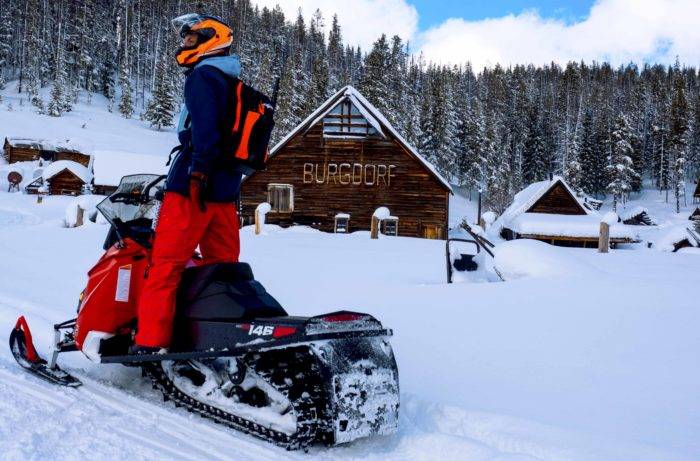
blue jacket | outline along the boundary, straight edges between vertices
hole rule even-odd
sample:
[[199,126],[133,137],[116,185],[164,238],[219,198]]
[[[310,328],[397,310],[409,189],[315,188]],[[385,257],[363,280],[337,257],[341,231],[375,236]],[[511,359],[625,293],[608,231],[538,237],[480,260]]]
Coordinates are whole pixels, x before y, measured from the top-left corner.
[[187,72],[184,93],[185,104],[180,115],[178,130],[178,137],[183,148],[173,159],[166,183],[166,190],[188,195],[190,174],[194,172],[204,173],[208,177],[206,199],[213,202],[232,202],[238,199],[242,175],[231,168],[222,165],[227,136],[233,124],[234,113],[232,109],[234,102],[233,87],[230,80],[240,75],[241,66],[237,56],[219,56],[205,59]]

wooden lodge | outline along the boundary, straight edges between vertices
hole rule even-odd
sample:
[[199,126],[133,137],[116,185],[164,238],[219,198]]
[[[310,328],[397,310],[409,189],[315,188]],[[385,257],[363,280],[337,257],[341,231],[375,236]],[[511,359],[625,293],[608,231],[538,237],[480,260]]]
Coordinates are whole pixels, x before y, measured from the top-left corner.
[[72,161],[82,165],[88,168],[90,161],[90,155],[83,154],[75,149],[66,145],[56,144],[41,140],[35,140],[23,138],[11,138],[5,138],[4,147],[4,157],[7,163],[11,163],[42,160],[50,162],[65,160]]
[[[550,180],[532,184],[517,194],[512,203],[495,223],[502,237],[507,240],[520,239],[533,239],[560,246],[597,248],[600,234],[601,215],[585,201],[579,199],[562,177],[555,177]],[[630,227],[620,224],[615,224],[610,227],[610,242],[612,246],[622,243],[632,243],[640,241]]]
[[297,224],[310,226],[326,232],[350,232],[370,229],[374,213],[380,208],[387,207],[390,213],[381,225],[382,233],[403,236],[443,239],[447,237],[450,184],[401,137],[385,118],[355,89],[349,86],[339,91],[323,104],[272,149],[267,169],[245,178],[241,190],[241,217],[245,224],[253,223],[256,207],[266,201],[272,206],[265,222],[285,226]]

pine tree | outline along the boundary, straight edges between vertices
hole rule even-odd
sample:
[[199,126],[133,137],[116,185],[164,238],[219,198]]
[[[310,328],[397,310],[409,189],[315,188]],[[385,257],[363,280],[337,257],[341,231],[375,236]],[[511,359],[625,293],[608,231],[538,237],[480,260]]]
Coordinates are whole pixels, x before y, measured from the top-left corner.
[[613,196],[613,211],[617,211],[617,206],[619,201],[625,201],[627,196],[632,189],[632,183],[638,175],[634,170],[632,161],[633,149],[630,142],[631,138],[631,128],[625,114],[620,114],[615,120],[613,129],[611,135],[611,153],[608,160],[609,163],[607,168],[610,180],[607,187],[607,191]]
[[128,119],[133,116],[134,110],[132,96],[132,91],[130,75],[127,64],[124,58],[120,71],[120,87],[122,92],[119,107],[119,111],[122,115],[124,117]]
[[563,168],[563,176],[572,189],[578,193],[582,192],[582,166],[580,160],[581,151],[580,138],[582,130],[582,123],[581,104],[580,106],[575,127],[568,140],[568,145],[566,149],[567,153],[567,161]]
[[397,118],[389,106],[390,95],[388,83],[386,78],[390,71],[390,54],[389,45],[386,36],[382,35],[374,44],[372,50],[366,57],[364,61],[363,72],[359,89],[368,100],[372,104],[391,121]]
[[150,122],[151,126],[159,130],[165,127],[169,127],[173,125],[173,118],[177,109],[173,88],[171,76],[172,72],[169,65],[170,58],[166,53],[162,53],[158,63],[155,86],[152,97],[144,114],[144,119]]
[[673,87],[672,98],[670,109],[669,132],[669,160],[671,183],[674,193],[676,212],[680,213],[680,203],[681,199],[685,194],[685,169],[687,144],[688,118],[688,104],[685,92],[685,80],[681,71],[678,59],[674,67]]
[[14,29],[13,24],[12,10],[11,5],[5,4],[0,9],[0,89],[5,88],[5,82],[11,68],[11,62],[13,51],[12,45]]

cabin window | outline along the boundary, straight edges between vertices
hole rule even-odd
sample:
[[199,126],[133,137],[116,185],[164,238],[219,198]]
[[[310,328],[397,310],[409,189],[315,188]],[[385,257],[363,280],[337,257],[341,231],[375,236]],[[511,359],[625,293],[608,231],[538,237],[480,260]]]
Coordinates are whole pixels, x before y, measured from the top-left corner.
[[293,212],[294,204],[293,186],[286,184],[268,184],[268,203],[270,203],[272,212],[277,212],[282,213],[289,212]]
[[348,233],[349,229],[349,225],[350,215],[345,213],[340,213],[335,216],[334,229],[334,233]]
[[361,138],[376,134],[376,130],[365,118],[356,106],[350,100],[344,100],[332,109],[323,119],[323,127],[324,137],[341,137],[343,138],[348,137]]
[[383,234],[389,236],[398,236],[398,218],[390,217],[382,220]]
[[434,239],[438,240],[443,238],[443,229],[441,226],[431,225],[422,225],[422,231],[423,237],[427,239]]

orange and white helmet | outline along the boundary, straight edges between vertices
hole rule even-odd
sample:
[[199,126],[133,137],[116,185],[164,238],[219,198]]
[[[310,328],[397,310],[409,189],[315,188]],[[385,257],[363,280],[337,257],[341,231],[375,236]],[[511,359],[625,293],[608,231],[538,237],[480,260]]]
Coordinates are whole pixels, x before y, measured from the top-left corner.
[[176,57],[178,65],[185,67],[192,67],[202,59],[207,56],[227,53],[231,46],[233,41],[233,34],[231,28],[220,18],[215,16],[203,15],[192,13],[178,17],[172,20],[172,24],[178,34],[183,38],[187,35],[192,34],[196,34],[198,38],[195,44],[191,46],[181,47],[177,50]]

